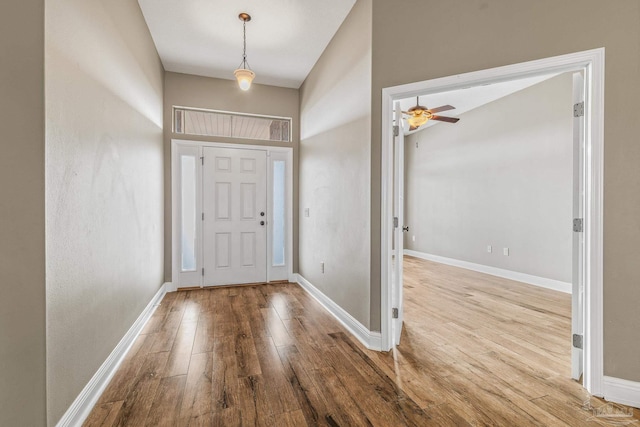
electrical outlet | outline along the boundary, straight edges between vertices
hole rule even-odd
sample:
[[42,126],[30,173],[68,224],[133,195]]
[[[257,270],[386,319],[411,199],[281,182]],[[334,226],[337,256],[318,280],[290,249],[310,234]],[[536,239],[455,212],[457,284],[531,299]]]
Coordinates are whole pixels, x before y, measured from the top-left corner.
[[490,245],[487,246],[487,251],[488,253],[492,253],[492,246]]
[[304,211],[304,215],[305,217],[309,217],[310,216],[310,212],[309,208],[305,208]]
[[325,263],[323,262],[320,263],[321,273],[323,273],[324,275],[325,269]]
[[503,253],[505,256],[509,256],[509,248],[503,248]]

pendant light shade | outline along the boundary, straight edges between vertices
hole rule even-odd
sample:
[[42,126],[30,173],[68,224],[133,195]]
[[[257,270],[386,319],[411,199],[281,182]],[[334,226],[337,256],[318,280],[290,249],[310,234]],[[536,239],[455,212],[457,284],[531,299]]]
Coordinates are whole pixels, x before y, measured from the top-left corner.
[[243,21],[243,58],[239,68],[234,71],[234,74],[237,80],[239,86],[241,90],[246,91],[251,87],[252,82],[255,77],[255,73],[250,69],[248,63],[246,59],[246,23],[251,20],[251,16],[244,12],[239,15],[239,19]]
[[246,91],[250,88],[252,82],[255,77],[255,73],[249,69],[239,68],[234,71],[234,74],[237,80],[239,86],[241,90]]

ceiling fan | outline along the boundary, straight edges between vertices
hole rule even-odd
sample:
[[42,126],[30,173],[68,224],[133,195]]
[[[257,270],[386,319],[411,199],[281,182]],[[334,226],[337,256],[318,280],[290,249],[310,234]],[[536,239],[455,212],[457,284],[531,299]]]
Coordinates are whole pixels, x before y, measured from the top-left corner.
[[450,105],[446,105],[432,109],[419,105],[419,97],[417,97],[416,104],[418,104],[407,111],[401,111],[408,116],[407,121],[410,126],[409,130],[412,131],[423,125],[429,120],[441,121],[451,123],[456,123],[461,119],[450,117],[434,115],[437,113],[454,109],[456,108]]

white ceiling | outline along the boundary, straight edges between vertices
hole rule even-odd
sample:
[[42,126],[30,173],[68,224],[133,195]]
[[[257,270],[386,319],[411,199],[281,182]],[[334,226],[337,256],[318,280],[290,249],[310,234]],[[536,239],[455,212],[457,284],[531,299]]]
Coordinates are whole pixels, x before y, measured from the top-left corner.
[[165,69],[169,71],[228,79],[234,79],[233,72],[242,61],[242,21],[238,19],[238,13],[247,12],[253,17],[247,24],[247,59],[251,69],[256,73],[255,83],[295,88],[300,86],[352,8],[356,0],[271,0],[267,1],[249,0],[138,0]]
[[[539,83],[557,75],[557,74],[544,75],[480,86],[471,87],[452,91],[420,96],[420,105],[430,108],[435,108],[444,105],[450,105],[456,108],[454,110],[438,113],[440,115],[452,117],[457,117],[464,113],[501,98]],[[447,126],[454,126],[456,125],[437,121],[429,121],[417,130],[409,132],[405,121],[405,134],[415,133],[434,125],[441,124]],[[399,100],[403,111],[407,111],[411,107],[416,105],[416,97]]]

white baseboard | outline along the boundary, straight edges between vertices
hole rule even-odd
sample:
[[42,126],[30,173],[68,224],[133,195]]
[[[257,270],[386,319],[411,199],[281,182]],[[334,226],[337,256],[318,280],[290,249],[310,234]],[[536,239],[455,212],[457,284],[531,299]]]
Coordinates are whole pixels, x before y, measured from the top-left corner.
[[605,400],[633,407],[640,408],[640,382],[636,382],[607,376],[603,376],[603,395]]
[[558,291],[570,294],[572,293],[572,284],[560,281],[508,270],[498,268],[469,262],[421,252],[405,249],[403,254],[423,259],[462,268],[487,274],[533,285]]
[[173,282],[166,282],[165,284],[165,288],[166,292],[176,292],[177,290],[177,286],[173,284],[175,283]]
[[308,293],[314,298],[348,330],[354,336],[365,346],[369,349],[379,351],[382,349],[381,342],[381,332],[372,332],[332,300],[303,277],[298,274],[296,278],[297,283]]
[[165,282],[161,287],[133,324],[90,380],[71,405],[56,425],[56,427],[72,427],[81,426],[90,413],[96,403],[117,370],[122,361],[145,325],[166,293],[167,284]]

